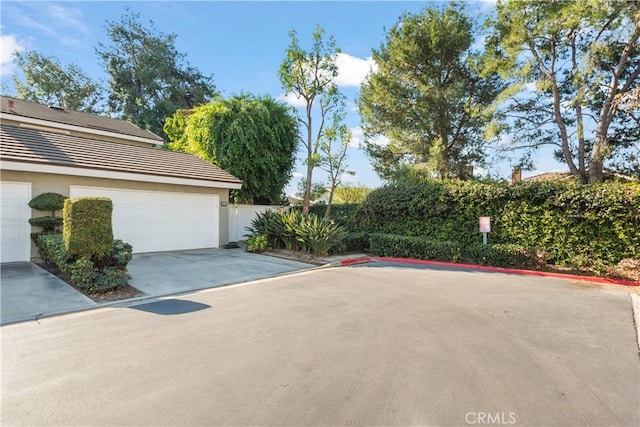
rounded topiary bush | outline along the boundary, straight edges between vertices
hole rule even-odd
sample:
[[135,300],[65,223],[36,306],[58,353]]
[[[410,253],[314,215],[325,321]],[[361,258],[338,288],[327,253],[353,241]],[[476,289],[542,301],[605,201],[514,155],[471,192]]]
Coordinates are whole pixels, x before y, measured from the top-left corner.
[[64,200],[68,198],[61,194],[50,192],[46,193],[43,193],[33,198],[28,204],[30,208],[40,211],[49,211],[54,212],[63,209],[64,205]]

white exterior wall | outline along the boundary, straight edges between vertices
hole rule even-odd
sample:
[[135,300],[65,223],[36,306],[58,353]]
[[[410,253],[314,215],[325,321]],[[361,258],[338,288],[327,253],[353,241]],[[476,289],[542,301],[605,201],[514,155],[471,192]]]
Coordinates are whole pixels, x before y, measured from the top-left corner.
[[274,211],[282,207],[278,206],[256,205],[239,205],[235,206],[230,204],[228,208],[229,220],[229,242],[235,242],[247,239],[245,236],[248,233],[245,227],[249,227],[251,223],[258,213],[264,212],[268,210]]

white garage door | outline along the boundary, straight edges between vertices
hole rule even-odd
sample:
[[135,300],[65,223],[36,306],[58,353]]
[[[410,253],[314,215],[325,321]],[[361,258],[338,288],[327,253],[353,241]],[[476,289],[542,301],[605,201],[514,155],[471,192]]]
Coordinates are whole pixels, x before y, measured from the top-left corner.
[[213,195],[128,190],[94,187],[70,186],[70,197],[109,197],[113,203],[113,225],[114,237],[131,244],[135,253],[217,247],[219,246],[219,196]]
[[17,262],[30,260],[30,227],[28,220],[31,215],[31,208],[27,205],[31,198],[31,183],[7,182],[0,182],[0,197],[1,201],[0,210],[0,235],[1,239],[0,258],[0,262]]

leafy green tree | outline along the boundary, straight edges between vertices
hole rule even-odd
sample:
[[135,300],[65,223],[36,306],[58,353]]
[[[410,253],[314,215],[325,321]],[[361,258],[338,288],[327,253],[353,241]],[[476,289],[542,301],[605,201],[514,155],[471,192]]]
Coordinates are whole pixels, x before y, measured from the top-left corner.
[[[326,193],[327,189],[325,184],[317,182],[314,182],[310,187],[310,201],[313,202],[317,201],[322,195]],[[294,196],[302,200],[307,190],[307,186],[305,178],[302,178],[298,183],[297,187],[297,191]]]
[[[336,46],[333,36],[329,36],[327,41],[323,40],[324,30],[318,26],[313,33],[313,40],[311,49],[307,51],[301,47],[295,31],[290,31],[289,36],[291,41],[286,51],[286,56],[280,66],[279,73],[280,82],[287,93],[300,99],[304,102],[304,111],[298,119],[303,128],[304,134],[301,141],[305,149],[306,176],[304,182],[306,187],[303,196],[303,212],[308,213],[311,199],[313,172],[316,167],[320,165],[320,150],[328,135],[337,130],[341,123],[345,106],[344,96],[340,93],[335,82],[338,72],[336,60],[340,50]],[[316,127],[314,124],[314,117],[320,119]]]
[[24,81],[14,74],[13,78],[18,98],[43,104],[58,106],[66,109],[94,113],[100,112],[100,104],[103,99],[103,89],[99,84],[90,78],[75,64],[70,64],[65,68],[55,57],[49,57],[34,51],[24,51],[14,53],[14,62],[24,75]]
[[218,98],[210,103],[188,110],[179,110],[171,117],[167,118],[164,129],[170,140],[169,149],[195,154],[221,167],[232,174],[243,180],[243,187],[236,194],[239,203],[275,204],[280,202],[283,190],[291,177],[291,172],[294,165],[298,141],[298,128],[296,119],[288,106],[268,96],[258,97],[246,93],[226,99]]
[[[454,4],[444,9],[428,7],[420,14],[405,13],[389,31],[379,49],[372,51],[377,68],[362,85],[359,104],[365,137],[364,148],[372,159],[376,171],[384,180],[393,180],[411,170],[423,170],[442,179],[454,177],[468,178],[471,164],[481,164],[483,160],[483,146],[482,129],[486,120],[481,113],[493,100],[498,91],[499,81],[496,75],[481,80],[476,69],[476,60],[471,51],[474,35],[473,22],[460,5]],[[375,138],[382,134],[389,140],[389,144],[378,144]]]
[[105,69],[109,76],[109,90],[108,105],[111,112],[161,136],[165,118],[171,116],[179,109],[186,109],[208,102],[216,93],[212,77],[203,75],[199,70],[189,65],[185,54],[178,52],[175,46],[176,35],[160,33],[154,26],[152,21],[147,28],[141,23],[139,14],[128,13],[128,9],[119,22],[107,22],[106,30],[110,41],[108,45],[99,42],[96,52],[103,63]]
[[336,187],[334,196],[335,202],[339,203],[348,204],[356,204],[364,202],[369,193],[373,192],[373,189],[361,185],[347,186],[341,186]]
[[500,97],[500,108],[495,116],[494,131],[508,131],[513,140],[513,148],[535,149],[543,145],[557,146],[556,156],[567,164],[571,173],[585,182],[602,182],[604,162],[619,150],[637,145],[639,121],[637,115],[618,108],[615,101],[622,95],[633,90],[640,80],[640,13],[638,2],[616,2],[607,0],[523,1],[498,2],[496,18],[488,22],[493,32],[487,39],[486,62],[488,71],[499,71],[510,83]]
[[351,141],[352,133],[346,126],[343,125],[338,128],[325,133],[325,140],[321,145],[321,161],[320,168],[324,170],[328,175],[329,195],[326,210],[324,216],[325,220],[329,218],[336,188],[342,183],[342,178],[344,174],[354,175],[356,173],[346,170],[348,166],[346,162],[347,154],[347,149]]

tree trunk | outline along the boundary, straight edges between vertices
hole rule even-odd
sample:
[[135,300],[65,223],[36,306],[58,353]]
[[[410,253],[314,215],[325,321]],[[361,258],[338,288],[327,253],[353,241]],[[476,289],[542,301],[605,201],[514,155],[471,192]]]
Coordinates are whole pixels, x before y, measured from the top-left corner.
[[335,183],[332,183],[329,195],[329,197],[324,217],[325,220],[328,220],[330,215],[335,189],[336,188]]
[[311,106],[308,102],[307,107],[307,165],[306,182],[304,195],[303,200],[303,213],[308,215],[310,207],[310,198],[312,183],[312,178],[314,165],[312,156],[313,154],[312,146],[313,146],[312,122],[311,111]]

